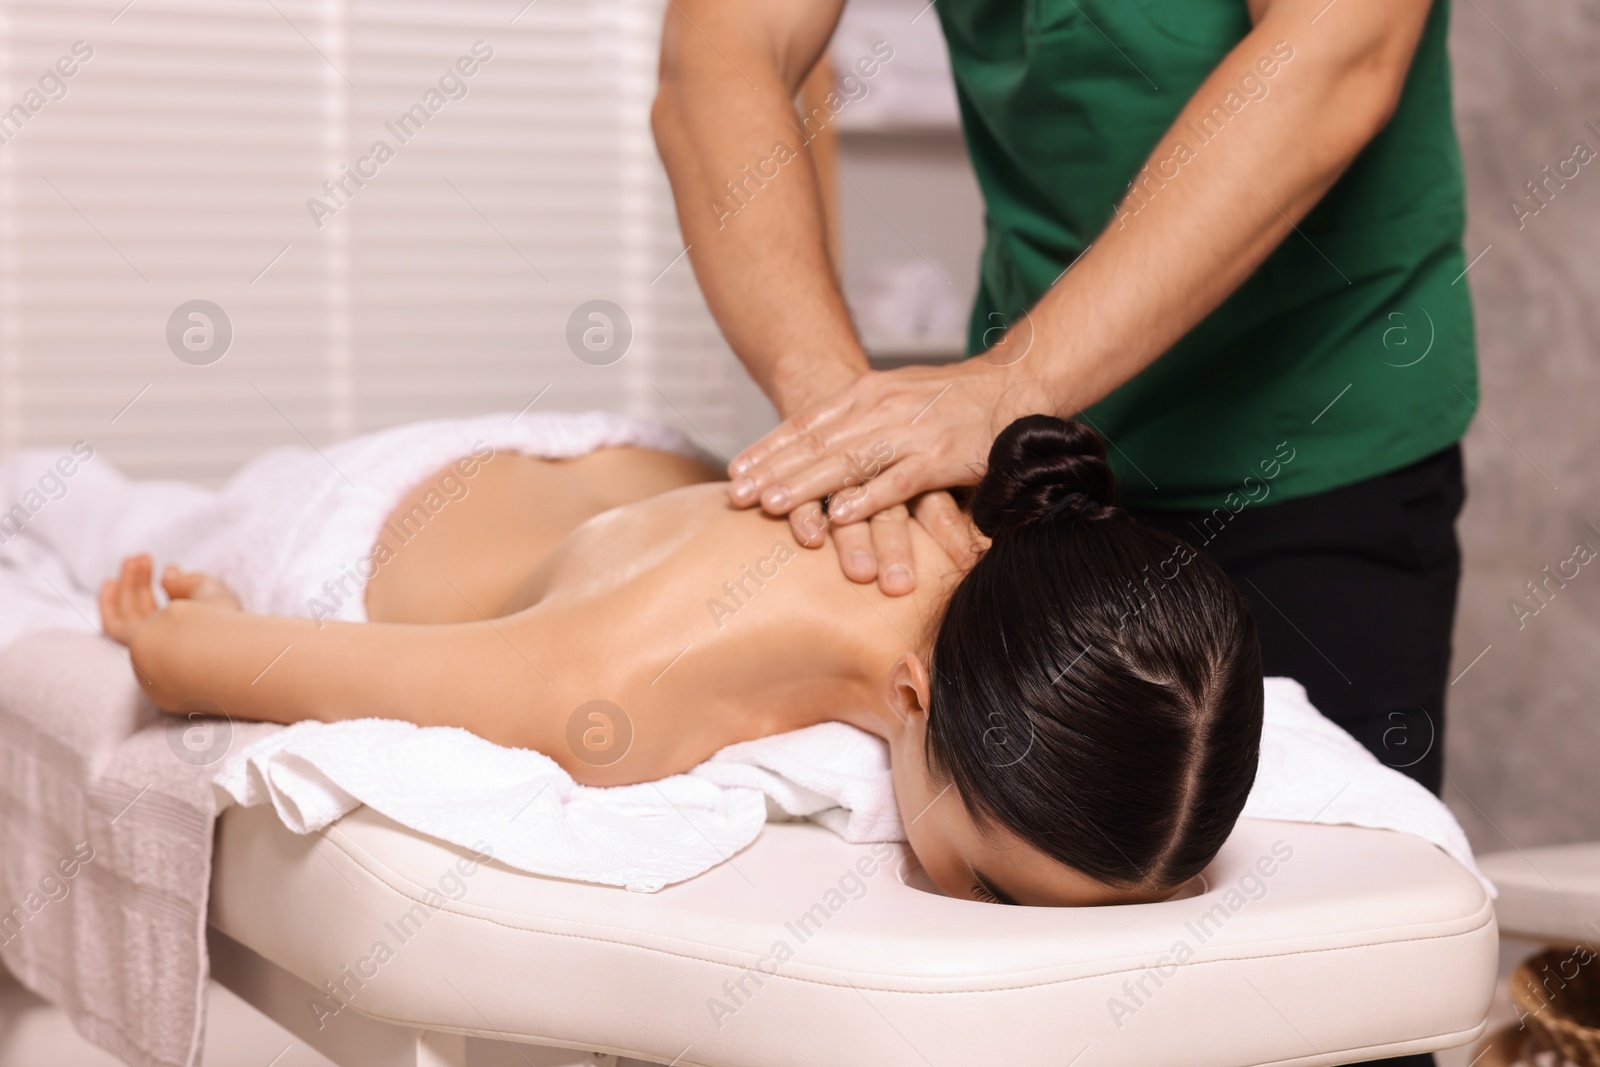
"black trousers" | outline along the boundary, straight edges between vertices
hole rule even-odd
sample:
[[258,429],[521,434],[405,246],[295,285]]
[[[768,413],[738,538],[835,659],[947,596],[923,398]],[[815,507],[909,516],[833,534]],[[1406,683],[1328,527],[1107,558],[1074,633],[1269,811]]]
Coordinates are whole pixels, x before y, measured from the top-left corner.
[[[1238,512],[1138,510],[1139,519],[1175,533],[1214,558],[1235,581],[1258,626],[1266,674],[1292,677],[1304,685],[1313,704],[1387,764],[1439,794],[1442,786],[1445,705],[1460,565],[1455,523],[1465,497],[1460,446],[1455,445],[1406,468],[1307,498],[1247,505]],[[1408,1067],[1432,1067],[1431,1054],[1382,1061]]]

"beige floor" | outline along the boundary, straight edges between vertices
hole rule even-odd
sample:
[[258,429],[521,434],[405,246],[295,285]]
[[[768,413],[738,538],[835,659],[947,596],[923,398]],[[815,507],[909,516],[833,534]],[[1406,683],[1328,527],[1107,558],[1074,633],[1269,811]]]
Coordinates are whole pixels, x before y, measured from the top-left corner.
[[[126,1067],[115,1055],[91,1045],[78,1035],[66,1013],[32,996],[0,969],[0,1067]],[[331,1062],[307,1047],[225,989],[213,983],[203,1067],[333,1067]],[[1536,948],[1528,942],[1502,941],[1502,979],[1490,1019],[1491,1032],[1512,1020],[1504,979],[1513,965]],[[1438,1067],[1469,1067],[1475,1052],[1470,1046],[1437,1054]]]
[[[101,1049],[80,1038],[66,1012],[35,998],[0,969],[0,1067],[127,1067],[115,1054]],[[334,1067],[331,1062],[307,1047],[222,987],[212,984],[203,1064],[207,1067],[303,1067]]]

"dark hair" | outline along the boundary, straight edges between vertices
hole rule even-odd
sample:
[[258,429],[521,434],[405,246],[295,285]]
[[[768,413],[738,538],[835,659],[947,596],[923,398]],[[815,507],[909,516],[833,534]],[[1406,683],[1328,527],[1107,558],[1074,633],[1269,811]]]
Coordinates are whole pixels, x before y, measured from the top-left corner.
[[953,784],[980,828],[999,824],[1059,862],[1112,887],[1164,891],[1181,885],[1212,860],[1232,830],[1255,778],[1263,713],[1262,665],[1255,626],[1240,595],[1218,565],[1179,538],[1138,521],[1113,503],[1113,479],[1099,435],[1079,423],[1034,414],[1015,421],[996,439],[971,502],[972,518],[993,544],[952,592],[933,641],[926,755],[934,775]]

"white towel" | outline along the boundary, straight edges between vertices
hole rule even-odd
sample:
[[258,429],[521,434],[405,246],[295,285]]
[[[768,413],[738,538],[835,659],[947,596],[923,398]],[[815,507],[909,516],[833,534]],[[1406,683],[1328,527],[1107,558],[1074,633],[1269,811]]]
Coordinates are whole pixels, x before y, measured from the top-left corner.
[[[0,464],[0,554],[0,564],[37,591],[48,612],[64,620],[57,608],[65,598],[83,627],[99,627],[92,608],[100,581],[115,574],[123,556],[148,551],[158,570],[167,562],[214,574],[232,589],[248,612],[365,621],[363,578],[385,519],[408,490],[420,485],[450,462],[475,453],[519,453],[554,459],[573,458],[607,447],[634,446],[705,458],[683,435],[657,423],[612,413],[533,412],[417,422],[357,437],[320,450],[299,446],[274,448],[243,466],[219,492],[173,481],[132,481],[90,449],[28,450]],[[49,623],[35,611],[17,615],[0,611],[0,639],[13,639]],[[460,494],[471,493],[471,475],[455,479]],[[448,496],[436,492],[437,510],[450,505]]]
[[[61,605],[79,632],[49,631],[24,636],[0,654],[0,961],[36,994],[63,1005],[82,1034],[134,1067],[193,1067],[200,1056],[207,982],[205,934],[216,796],[205,754],[185,745],[187,723],[163,715],[145,702],[121,649],[81,624],[71,606]],[[22,617],[54,609],[49,600],[32,607],[15,576],[0,568],[0,613]],[[232,741],[243,745],[273,727],[242,722],[233,726]]]
[[[688,774],[639,785],[598,789],[577,785],[552,759],[533,751],[505,749],[456,728],[421,728],[382,719],[331,724],[303,723],[230,756],[216,782],[231,800],[246,805],[271,802],[286,826],[300,833],[315,832],[363,803],[414,830],[464,846],[489,840],[498,861],[532,873],[651,891],[709,870],[755,840],[770,808],[777,817],[811,817],[852,842],[904,840],[883,741],[854,727],[836,721],[726,747]],[[1491,896],[1496,891],[1476,867],[1467,839],[1450,811],[1423,787],[1382,764],[1348,734],[1314,710],[1300,684],[1284,677],[1266,679],[1261,767],[1243,814],[1256,818],[1364,826],[1413,834],[1436,844],[1477,876]]]
[[439,839],[458,843],[463,833],[490,844],[497,861],[534,873],[651,891],[710,869],[755,839],[768,814],[761,792],[727,788],[685,774],[634,786],[594,788],[577,785],[551,758],[532,750],[503,748],[457,728],[422,728],[392,720],[367,719],[327,724],[302,722],[229,757],[215,781],[228,798],[246,806],[270,801],[286,826],[300,834],[314,833],[363,803],[403,825]]
[[1299,683],[1286,677],[1265,679],[1265,717],[1258,774],[1242,815],[1248,817],[1299,822],[1353,825],[1408,833],[1434,843],[1474,874],[1492,899],[1498,893],[1478,867],[1463,829],[1448,808],[1422,785],[1380,762],[1351,735],[1318,712]]
[[222,764],[216,783],[228,801],[247,806],[270,802],[286,826],[298,833],[314,833],[362,804],[430,837],[469,845],[488,840],[498,861],[532,873],[652,891],[704,872],[753,842],[768,817],[813,817],[853,843],[904,839],[890,784],[883,742],[848,725],[834,722],[727,747],[689,774],[631,786],[600,788],[578,785],[553,759],[532,750],[503,748],[457,728],[422,728],[392,720],[366,719],[329,724],[302,722],[234,753]]

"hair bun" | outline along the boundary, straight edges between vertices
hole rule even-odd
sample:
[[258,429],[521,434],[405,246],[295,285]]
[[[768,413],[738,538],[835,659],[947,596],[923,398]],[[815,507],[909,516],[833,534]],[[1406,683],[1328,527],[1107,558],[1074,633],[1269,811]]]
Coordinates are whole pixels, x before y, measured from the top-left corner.
[[1084,424],[1038,413],[1015,420],[996,439],[988,456],[988,467],[975,490],[970,510],[977,527],[991,538],[1001,538],[1026,527],[1059,518],[1098,519],[1113,514],[1113,479],[1101,437]]

